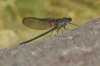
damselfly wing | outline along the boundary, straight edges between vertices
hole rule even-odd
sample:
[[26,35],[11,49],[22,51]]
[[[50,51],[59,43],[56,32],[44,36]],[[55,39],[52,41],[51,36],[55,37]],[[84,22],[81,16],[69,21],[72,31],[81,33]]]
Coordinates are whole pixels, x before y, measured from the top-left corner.
[[28,27],[39,30],[49,29],[48,28],[52,27],[49,23],[48,19],[42,19],[31,17],[28,17],[24,18],[22,22],[24,22],[22,23]]

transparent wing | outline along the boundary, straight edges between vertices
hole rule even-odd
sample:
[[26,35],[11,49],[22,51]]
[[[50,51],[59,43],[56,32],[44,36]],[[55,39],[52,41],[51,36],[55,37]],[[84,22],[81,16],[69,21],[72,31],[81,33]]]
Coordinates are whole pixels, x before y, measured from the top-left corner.
[[23,19],[23,23],[24,25],[33,29],[35,29],[42,30],[47,29],[51,27],[52,27],[48,21],[44,19],[40,19],[32,17],[27,17]]

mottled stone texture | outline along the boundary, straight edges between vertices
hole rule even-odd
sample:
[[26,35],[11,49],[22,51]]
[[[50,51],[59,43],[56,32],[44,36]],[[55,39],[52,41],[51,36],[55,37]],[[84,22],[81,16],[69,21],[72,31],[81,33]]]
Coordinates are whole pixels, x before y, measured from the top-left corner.
[[90,21],[86,24],[82,26],[75,28],[77,29],[70,30],[64,33],[59,34],[53,37],[48,38],[40,41],[33,44],[21,45],[13,48],[1,49],[0,52],[0,66],[100,66],[100,18],[93,20]]

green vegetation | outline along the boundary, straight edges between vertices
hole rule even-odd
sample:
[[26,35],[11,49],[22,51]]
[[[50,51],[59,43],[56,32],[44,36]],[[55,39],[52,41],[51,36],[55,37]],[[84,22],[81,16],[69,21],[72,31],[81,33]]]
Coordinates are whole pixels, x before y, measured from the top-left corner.
[[[0,0],[0,48],[7,47],[15,46],[17,44],[24,41],[34,37],[34,36],[38,36],[37,35],[42,33],[47,30],[41,30],[41,31],[39,30],[31,29],[27,27],[26,27],[22,24],[22,20],[24,17],[33,16],[31,17],[44,18],[48,17],[50,18],[57,17],[55,18],[60,17],[70,17],[74,20],[72,22],[79,25],[83,25],[86,22],[92,19],[98,18],[99,16],[100,10],[99,5],[100,7],[100,0]],[[45,37],[47,36],[43,36],[42,38]]]

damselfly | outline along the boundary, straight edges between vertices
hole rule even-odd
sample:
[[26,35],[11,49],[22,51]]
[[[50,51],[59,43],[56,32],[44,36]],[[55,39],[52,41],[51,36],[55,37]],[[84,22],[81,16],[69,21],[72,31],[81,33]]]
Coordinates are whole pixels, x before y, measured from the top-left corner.
[[43,33],[31,39],[21,43],[19,44],[25,44],[34,40],[46,34],[49,34],[47,33],[54,31],[52,30],[57,30],[57,32],[62,28],[67,29],[64,27],[68,24],[76,25],[70,22],[73,20],[69,17],[67,19],[66,17],[60,18],[41,18],[43,19],[31,17],[27,17],[23,19],[22,23],[26,26],[33,29],[42,30],[50,28],[52,28],[46,32]]

